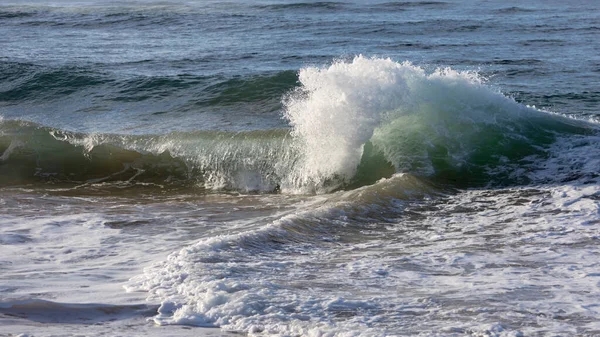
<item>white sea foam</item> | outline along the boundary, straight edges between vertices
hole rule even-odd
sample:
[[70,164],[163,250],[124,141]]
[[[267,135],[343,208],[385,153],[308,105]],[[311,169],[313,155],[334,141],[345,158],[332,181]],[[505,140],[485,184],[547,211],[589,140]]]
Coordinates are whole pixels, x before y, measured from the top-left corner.
[[[19,269],[10,266],[4,270],[4,276],[8,278],[23,279],[21,283],[11,283],[6,280],[0,286],[6,290],[0,300],[28,297],[30,293],[37,293],[42,294],[49,291],[58,293],[63,292],[72,294],[64,298],[68,301],[72,300],[76,301],[82,297],[92,297],[94,286],[84,291],[76,292],[70,290],[96,277],[102,277],[102,268],[97,269],[93,272],[83,272],[86,267],[92,269],[95,264],[102,264],[101,259],[112,251],[112,247],[101,245],[102,240],[116,233],[103,226],[103,220],[98,214],[90,213],[81,213],[77,214],[55,216],[49,215],[30,216],[26,219],[5,214],[0,222],[4,231],[0,236],[0,252],[5,262],[11,265],[23,265]],[[102,289],[118,287],[116,283],[111,284],[97,285]],[[65,282],[64,277],[65,272],[71,274],[70,282]]]
[[425,76],[422,70],[408,63],[400,64],[387,60],[357,57],[351,63],[337,62],[327,68],[306,68],[301,70],[299,76],[302,87],[296,94],[288,97],[285,114],[293,128],[293,134],[301,143],[304,159],[301,169],[303,173],[300,179],[311,180],[318,184],[324,179],[337,175],[349,177],[353,174],[360,160],[363,145],[371,138],[376,127],[381,124],[385,114],[400,107],[409,101],[410,91],[409,82],[412,78]]
[[496,190],[474,190],[427,202],[414,217],[397,215],[394,221],[381,219],[381,209],[376,209],[369,220],[369,211],[349,200],[340,203],[338,198],[347,193],[338,193],[330,199],[337,201],[286,216],[257,230],[202,240],[173,254],[130,282],[128,289],[149,291],[151,300],[163,302],[154,321],[159,324],[187,324],[203,326],[218,326],[227,331],[239,331],[254,335],[290,336],[394,336],[403,334],[429,336],[521,336],[536,333],[572,334],[596,329],[598,295],[592,291],[597,285],[597,220],[600,213],[599,188],[597,184],[535,187]]

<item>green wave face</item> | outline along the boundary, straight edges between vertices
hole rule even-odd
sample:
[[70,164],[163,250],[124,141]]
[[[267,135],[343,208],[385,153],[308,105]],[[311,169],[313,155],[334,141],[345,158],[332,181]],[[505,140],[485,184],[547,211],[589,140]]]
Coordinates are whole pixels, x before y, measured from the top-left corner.
[[374,151],[380,154],[399,172],[406,172],[429,177],[443,183],[462,187],[496,185],[509,185],[530,183],[533,179],[525,172],[534,170],[548,157],[554,155],[549,148],[560,138],[578,135],[592,135],[596,133],[594,126],[523,106],[501,96],[491,96],[486,87],[476,87],[467,89],[463,88],[448,88],[442,93],[432,93],[420,103],[398,113],[394,112],[390,121],[376,128],[370,141]]
[[193,185],[213,189],[252,191],[277,191],[286,171],[290,171],[289,165],[295,162],[294,154],[289,144],[288,130],[278,130],[243,132],[226,132],[208,131],[135,136],[125,135],[75,133],[36,125],[31,123],[14,121],[0,122],[0,149],[3,153],[0,171],[2,185],[11,185],[42,181],[75,183],[120,182]]
[[[3,153],[0,163],[0,185],[16,185],[40,182],[56,182],[77,183],[111,181],[127,181],[131,179],[137,179],[143,181],[161,181],[167,179],[175,179],[179,180],[187,178],[187,169],[182,161],[167,154],[162,155],[145,154],[118,146],[115,142],[107,142],[95,144],[90,135],[71,133],[26,122],[10,121],[0,122],[0,149]],[[140,176],[141,171],[147,172]]]
[[[212,131],[177,132],[161,135],[130,135],[74,133],[26,122],[0,120],[0,185],[11,185],[41,181],[78,183],[116,181],[201,186],[207,189],[291,193],[323,193],[339,189],[351,189],[370,184],[398,173],[406,173],[451,187],[502,186],[529,183],[536,180],[536,171],[545,170],[547,179],[551,170],[573,170],[572,176],[597,175],[597,169],[581,169],[584,158],[571,158],[567,149],[597,153],[598,125],[551,114],[521,105],[486,86],[476,74],[443,69],[427,74],[424,70],[409,63],[397,63],[390,60],[358,57],[352,61],[335,63],[327,67],[302,69],[298,75],[300,86],[284,97],[284,116],[292,128],[238,132]],[[280,88],[279,82],[289,85],[296,75],[284,73],[274,77],[227,83],[227,89],[245,97],[262,97],[258,89],[273,81],[271,87]]]

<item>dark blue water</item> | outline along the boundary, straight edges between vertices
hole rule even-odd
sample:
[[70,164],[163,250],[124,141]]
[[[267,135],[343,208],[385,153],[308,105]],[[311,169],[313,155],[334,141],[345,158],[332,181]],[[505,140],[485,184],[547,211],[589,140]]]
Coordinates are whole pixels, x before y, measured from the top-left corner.
[[430,2],[269,2],[241,1],[232,2],[206,1],[184,2],[85,2],[74,5],[69,2],[47,4],[41,1],[22,4],[3,3],[0,14],[2,38],[0,104],[3,118],[20,118],[74,130],[131,133],[160,133],[173,130],[220,129],[260,129],[286,125],[279,120],[281,95],[296,85],[292,73],[307,65],[326,65],[336,59],[347,59],[359,54],[389,58],[401,62],[407,60],[426,68],[447,67],[477,71],[490,80],[491,85],[520,102],[564,114],[593,115],[598,114],[600,54],[597,39],[600,19],[595,1],[559,2],[485,2],[475,5],[462,1]]

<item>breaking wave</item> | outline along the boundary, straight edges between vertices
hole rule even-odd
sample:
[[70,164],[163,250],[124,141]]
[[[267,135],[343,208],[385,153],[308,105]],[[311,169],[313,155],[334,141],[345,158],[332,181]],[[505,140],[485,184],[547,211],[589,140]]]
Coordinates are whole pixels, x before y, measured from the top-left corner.
[[[22,121],[0,120],[0,184],[17,184],[29,181],[150,181],[160,183],[180,182],[196,184],[211,189],[295,193],[322,193],[342,188],[348,189],[369,184],[397,173],[409,173],[435,182],[459,187],[526,184],[538,179],[553,180],[550,171],[570,173],[560,175],[563,180],[599,175],[586,157],[574,157],[572,153],[598,152],[593,145],[598,140],[598,127],[595,123],[570,119],[522,105],[492,89],[474,72],[438,69],[431,73],[408,62],[398,63],[391,60],[358,56],[351,61],[338,61],[326,67],[307,67],[299,71],[299,86],[283,97],[284,116],[291,128],[240,132],[212,131],[176,132],[163,135],[129,135],[76,133]],[[249,88],[239,88],[241,82],[234,85],[241,92]]]

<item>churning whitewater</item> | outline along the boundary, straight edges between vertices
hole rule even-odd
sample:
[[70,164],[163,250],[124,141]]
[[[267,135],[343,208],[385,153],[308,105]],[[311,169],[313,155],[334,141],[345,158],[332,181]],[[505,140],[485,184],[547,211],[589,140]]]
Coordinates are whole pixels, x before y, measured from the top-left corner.
[[488,1],[474,4],[463,0],[426,1],[290,2],[268,0],[136,2],[7,0],[0,3],[0,336],[149,336],[364,337],[405,336],[442,337],[600,336],[600,91],[600,48],[597,36],[600,12],[595,1]]

